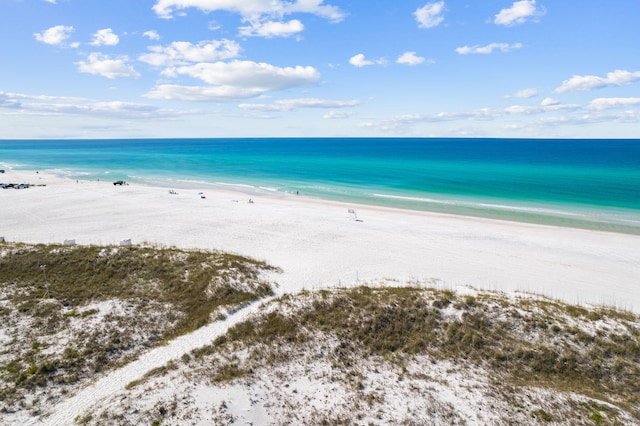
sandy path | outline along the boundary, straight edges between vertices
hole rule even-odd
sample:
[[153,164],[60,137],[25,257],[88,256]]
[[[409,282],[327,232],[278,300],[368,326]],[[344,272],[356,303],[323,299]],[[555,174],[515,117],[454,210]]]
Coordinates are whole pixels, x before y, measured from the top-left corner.
[[142,378],[147,371],[166,365],[169,361],[179,359],[182,355],[210,343],[219,336],[224,334],[227,330],[257,312],[261,305],[269,299],[254,303],[228,316],[226,320],[216,322],[201,328],[190,334],[177,338],[165,346],[159,347],[144,354],[137,360],[117,370],[110,373],[93,384],[81,390],[75,395],[54,406],[49,410],[52,414],[48,418],[28,421],[27,425],[43,424],[48,425],[68,425],[73,424],[76,417],[81,415],[104,399],[112,397],[120,391],[124,391],[127,384],[134,380]]

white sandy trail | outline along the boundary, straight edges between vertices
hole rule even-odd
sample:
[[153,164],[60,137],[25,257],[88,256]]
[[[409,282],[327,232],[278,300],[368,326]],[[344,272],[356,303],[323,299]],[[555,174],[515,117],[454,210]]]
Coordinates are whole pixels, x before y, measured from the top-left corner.
[[133,381],[141,378],[150,370],[166,365],[169,361],[177,359],[186,353],[210,343],[216,338],[224,334],[231,327],[243,321],[258,311],[261,306],[272,298],[267,298],[246,307],[235,312],[222,321],[217,321],[201,328],[187,335],[182,336],[172,341],[167,345],[151,350],[143,355],[137,360],[121,368],[110,373],[90,386],[79,391],[75,396],[63,401],[51,409],[52,414],[47,418],[34,419],[25,424],[29,425],[68,425],[73,424],[76,417],[81,415],[104,400],[125,389],[126,385]]

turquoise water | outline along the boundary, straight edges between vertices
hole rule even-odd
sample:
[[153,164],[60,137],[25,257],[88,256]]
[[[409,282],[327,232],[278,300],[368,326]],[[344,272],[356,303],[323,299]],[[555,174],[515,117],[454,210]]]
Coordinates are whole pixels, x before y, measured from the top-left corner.
[[640,234],[640,140],[421,139],[399,138],[313,138],[305,139],[276,138],[272,139],[177,139],[111,140],[0,140],[0,163],[5,168],[49,170],[73,178],[110,180],[123,179],[129,181],[178,187],[208,187],[212,185],[238,185],[246,191],[264,191],[292,193],[327,199],[412,209]]

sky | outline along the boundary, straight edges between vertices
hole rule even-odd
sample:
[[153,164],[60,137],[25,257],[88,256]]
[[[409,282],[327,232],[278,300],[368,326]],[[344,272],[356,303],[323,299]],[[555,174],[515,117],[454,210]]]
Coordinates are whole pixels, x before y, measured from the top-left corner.
[[464,0],[422,1],[342,0],[0,0],[0,139],[41,138],[332,137],[621,138],[640,138],[640,0]]

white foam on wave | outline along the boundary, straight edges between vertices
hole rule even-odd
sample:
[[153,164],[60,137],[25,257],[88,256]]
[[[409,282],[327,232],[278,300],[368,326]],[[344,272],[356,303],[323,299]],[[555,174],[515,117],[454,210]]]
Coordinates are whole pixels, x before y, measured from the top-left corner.
[[278,190],[277,188],[269,187],[259,186],[258,188],[262,190],[268,191],[271,192],[278,192]]
[[11,170],[22,167],[26,167],[28,165],[18,163],[14,163],[0,162],[0,166],[4,169],[9,170]]
[[59,177],[67,178],[72,176],[74,177],[87,176],[91,174],[92,173],[78,171],[76,170],[58,168],[55,168],[51,169],[45,169],[44,172],[52,174]]
[[442,200],[430,198],[401,196],[375,193],[373,196],[383,198],[427,203],[456,206],[462,207],[491,209],[509,211],[513,211],[527,213],[550,214],[558,216],[581,217],[585,215],[563,210],[535,207],[509,205],[488,203],[478,203],[455,200]]

